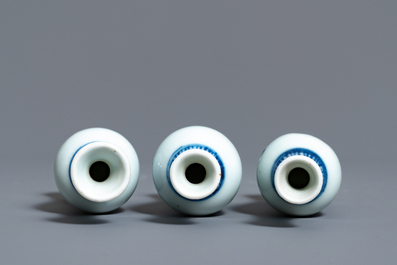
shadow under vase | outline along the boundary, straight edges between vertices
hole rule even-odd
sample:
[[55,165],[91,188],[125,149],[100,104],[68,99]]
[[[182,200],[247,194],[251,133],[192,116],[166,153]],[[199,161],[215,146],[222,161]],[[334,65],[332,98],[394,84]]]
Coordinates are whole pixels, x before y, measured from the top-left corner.
[[236,206],[235,205],[232,209],[237,212],[249,215],[255,218],[247,223],[259,226],[284,228],[288,228],[297,227],[293,221],[299,218],[308,218],[319,217],[323,215],[321,212],[311,216],[305,217],[296,217],[282,213],[276,210],[267,203],[261,195],[248,195],[245,197],[250,198],[251,202]]
[[113,211],[106,213],[98,214],[88,213],[74,207],[67,202],[60,193],[56,192],[51,192],[42,194],[47,197],[49,201],[43,203],[37,204],[33,206],[36,210],[49,213],[57,214],[59,216],[55,217],[47,218],[47,220],[57,223],[74,224],[88,224],[88,225],[109,223],[110,221],[104,219],[99,217],[106,215],[116,214],[120,213],[124,211],[121,207]]
[[145,203],[133,206],[131,209],[132,211],[152,216],[146,220],[155,223],[177,225],[184,225],[195,224],[194,220],[200,218],[214,217],[223,215],[224,213],[223,211],[219,211],[213,214],[204,216],[192,216],[186,215],[174,210],[165,203],[158,194],[150,194],[149,197],[154,200],[151,202]]

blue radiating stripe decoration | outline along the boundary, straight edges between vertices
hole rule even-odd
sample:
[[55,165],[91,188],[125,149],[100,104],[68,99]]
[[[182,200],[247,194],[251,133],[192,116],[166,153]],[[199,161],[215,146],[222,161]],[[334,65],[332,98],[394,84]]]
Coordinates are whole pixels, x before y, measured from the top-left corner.
[[323,179],[323,183],[322,188],[319,194],[311,201],[307,203],[306,204],[310,203],[318,198],[324,191],[326,187],[327,183],[327,177],[328,179],[327,170],[325,164],[319,155],[312,151],[308,149],[302,148],[293,148],[295,149],[291,149],[284,152],[277,158],[273,164],[271,171],[271,180],[273,188],[276,192],[276,189],[274,183],[274,176],[277,169],[280,164],[286,159],[293,156],[300,155],[307,157],[315,161],[320,168],[322,173]]
[[[187,200],[194,201],[198,201],[205,200],[211,197],[216,194],[223,184],[225,175],[225,170],[224,165],[221,159],[217,153],[214,150],[207,146],[199,144],[189,144],[191,145],[187,145],[179,147],[171,156],[168,162],[167,167],[167,179],[170,186],[175,193],[179,196]],[[196,200],[190,199],[188,199],[182,196],[177,192],[176,191],[172,185],[170,178],[170,168],[174,160],[181,154],[186,151],[192,149],[198,149],[206,151],[215,157],[221,169],[221,179],[219,184],[215,191],[211,194],[205,198]]]

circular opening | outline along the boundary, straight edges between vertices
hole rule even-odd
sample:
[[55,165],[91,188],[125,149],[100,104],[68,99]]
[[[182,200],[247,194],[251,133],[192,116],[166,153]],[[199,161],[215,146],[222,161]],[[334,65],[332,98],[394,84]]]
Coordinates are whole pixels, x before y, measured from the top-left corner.
[[173,161],[169,170],[169,176],[171,184],[175,191],[182,197],[192,200],[199,200],[207,197],[214,193],[217,189],[221,180],[221,174],[222,172],[219,164],[214,155],[204,150],[198,149],[191,149],[183,152]]
[[198,184],[204,181],[204,180],[206,176],[206,170],[204,166],[198,163],[192,163],[194,164],[190,164],[185,171],[185,175],[187,180],[191,183],[194,184]]
[[89,171],[90,176],[94,181],[98,182],[102,182],[108,179],[110,175],[110,168],[107,163],[106,163],[102,161],[99,161],[95,162],[90,166]]
[[90,201],[97,202],[104,202],[112,200],[116,198],[124,192],[129,184],[131,172],[128,158],[120,148],[112,144],[105,142],[93,142],[81,148],[75,155],[70,165],[70,177],[73,185],[76,190],[81,196]]
[[291,186],[296,189],[302,189],[306,187],[309,184],[310,180],[310,176],[308,172],[305,169],[298,167],[291,170],[288,175],[288,181]]
[[308,203],[315,199],[320,192],[323,184],[323,178],[321,170],[318,164],[310,158],[302,155],[295,155],[285,159],[284,161],[279,164],[274,174],[274,183],[276,191],[280,197],[289,203],[299,205]]

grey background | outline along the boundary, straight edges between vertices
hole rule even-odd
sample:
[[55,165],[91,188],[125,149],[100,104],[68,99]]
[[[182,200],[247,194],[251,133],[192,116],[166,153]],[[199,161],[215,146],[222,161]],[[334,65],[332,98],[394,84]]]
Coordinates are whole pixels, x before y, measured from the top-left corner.
[[[395,152],[396,148],[397,56],[397,1],[232,1],[0,1],[0,8],[0,225],[0,264],[148,264],[261,263],[332,264],[339,263],[391,264],[397,257]],[[158,145],[171,132],[188,125],[204,125],[222,132],[236,145],[243,163],[243,179],[240,191],[230,205],[214,216],[196,218],[186,217],[170,209],[158,197],[151,178],[151,162]],[[53,161],[60,145],[76,131],[95,126],[109,128],[121,133],[134,145],[141,163],[140,181],[136,192],[120,210],[106,215],[87,215],[68,205],[57,192],[53,176]],[[289,132],[300,132],[315,135],[329,144],[340,158],[343,174],[341,190],[332,204],[313,218],[293,218],[279,214],[268,206],[259,194],[255,174],[258,159],[262,151],[274,138]]]

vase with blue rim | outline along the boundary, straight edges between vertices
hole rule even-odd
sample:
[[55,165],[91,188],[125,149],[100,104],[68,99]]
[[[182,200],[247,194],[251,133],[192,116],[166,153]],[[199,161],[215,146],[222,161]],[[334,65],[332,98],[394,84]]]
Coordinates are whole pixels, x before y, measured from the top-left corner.
[[169,135],[160,145],[154,157],[153,166],[153,180],[158,193],[167,205],[179,212],[189,215],[198,216],[209,215],[217,212],[230,203],[236,194],[240,185],[242,172],[241,161],[238,152],[232,143],[226,136],[215,130],[207,127],[199,126],[190,126],[178,130]]
[[318,213],[332,202],[339,189],[341,181],[341,167],[337,156],[330,146],[321,140],[311,135],[295,133],[291,133],[279,137],[267,146],[260,158],[257,169],[257,179],[259,188],[262,195],[271,206],[280,211],[287,214],[297,216],[309,216]]

